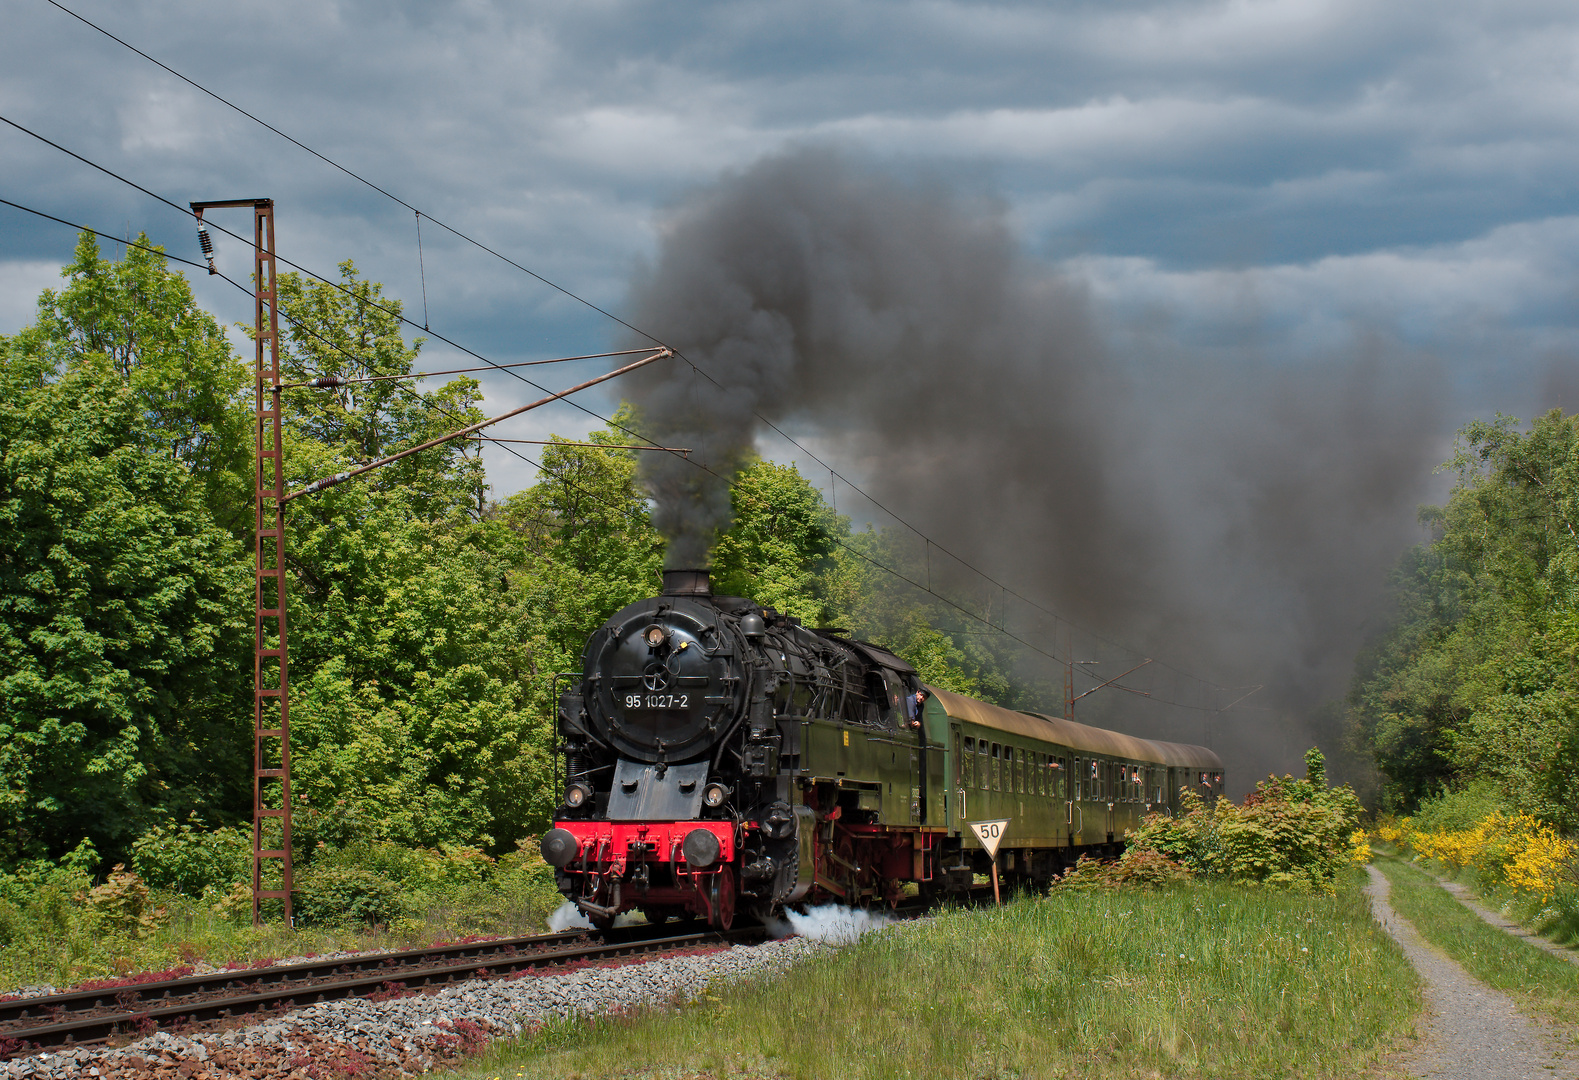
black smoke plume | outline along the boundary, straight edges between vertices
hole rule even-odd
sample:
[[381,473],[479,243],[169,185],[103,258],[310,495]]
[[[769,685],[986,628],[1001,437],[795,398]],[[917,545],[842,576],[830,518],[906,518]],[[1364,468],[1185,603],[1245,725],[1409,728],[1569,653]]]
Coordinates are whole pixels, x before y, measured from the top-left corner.
[[[895,174],[837,149],[810,146],[771,157],[688,197],[664,221],[657,258],[635,277],[635,317],[717,380],[718,386],[681,365],[644,370],[633,391],[650,436],[668,445],[687,445],[724,478],[756,447],[761,416],[830,443],[870,490],[936,540],[1096,633],[1229,686],[1268,685],[1247,707],[1219,717],[1215,741],[1241,773],[1296,766],[1309,732],[1300,720],[1341,691],[1366,621],[1378,604],[1387,568],[1415,535],[1414,510],[1442,453],[1439,381],[1432,363],[1358,334],[1352,352],[1313,363],[1259,355],[1248,341],[1183,355],[1167,335],[1126,326],[1127,353],[1113,353],[1098,308],[1081,281],[1024,255],[1009,231],[1003,205]],[[703,566],[713,537],[729,523],[728,484],[668,455],[643,456],[671,566]],[[1155,690],[1152,702],[1113,692],[1088,699],[1080,718],[1151,735],[1198,742],[1229,691],[1204,690],[1157,665],[1125,683]],[[1063,654],[1059,623],[1010,602],[1004,614],[1022,635],[1044,634],[1050,650]],[[939,579],[950,588],[982,589],[966,570],[939,561]]]

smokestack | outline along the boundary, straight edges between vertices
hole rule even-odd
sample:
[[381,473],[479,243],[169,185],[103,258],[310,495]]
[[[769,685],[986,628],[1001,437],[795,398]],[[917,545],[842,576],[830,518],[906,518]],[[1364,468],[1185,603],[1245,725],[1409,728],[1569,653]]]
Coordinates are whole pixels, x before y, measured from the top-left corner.
[[663,596],[686,596],[711,597],[710,573],[709,569],[671,569],[663,571]]

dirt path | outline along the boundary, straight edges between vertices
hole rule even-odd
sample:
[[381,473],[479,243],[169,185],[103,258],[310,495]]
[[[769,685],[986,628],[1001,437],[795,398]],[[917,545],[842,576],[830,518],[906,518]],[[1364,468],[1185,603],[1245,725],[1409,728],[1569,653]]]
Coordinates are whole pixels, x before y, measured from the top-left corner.
[[1396,940],[1425,982],[1426,1019],[1418,1046],[1399,1063],[1410,1075],[1437,1080],[1526,1080],[1557,1077],[1579,1080],[1579,1062],[1565,1057],[1563,1043],[1520,1014],[1508,998],[1472,978],[1459,965],[1426,943],[1407,920],[1396,914],[1388,903],[1389,883],[1375,867],[1367,867],[1371,880],[1366,889],[1378,920]]
[[1522,926],[1480,905],[1470,889],[1455,882],[1438,879],[1438,884],[1484,921],[1545,951],[1569,962],[1579,964],[1579,953],[1573,949],[1557,945],[1531,932]]

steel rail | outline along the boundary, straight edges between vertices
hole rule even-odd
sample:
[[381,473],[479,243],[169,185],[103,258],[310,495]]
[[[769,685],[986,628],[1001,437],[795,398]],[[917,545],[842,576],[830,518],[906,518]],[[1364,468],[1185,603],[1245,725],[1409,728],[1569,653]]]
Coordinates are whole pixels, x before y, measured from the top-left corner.
[[560,945],[587,935],[589,931],[570,931],[558,933],[489,940],[386,953],[368,953],[340,959],[309,960],[298,964],[232,969],[151,982],[66,992],[37,997],[0,1001],[0,1023],[7,1023],[33,1015],[54,1014],[123,1005],[129,1000],[152,1001],[176,996],[224,990],[240,983],[261,983],[302,980],[417,963],[425,958],[476,957],[503,950]]
[[[358,997],[395,988],[412,992],[476,978],[479,971],[497,975],[587,960],[616,959],[710,944],[729,944],[764,934],[760,926],[721,932],[706,930],[671,936],[597,942],[589,945],[540,951],[468,957],[463,961],[405,969],[386,967],[373,973],[315,983],[274,979],[271,988],[239,987],[229,996],[196,1001],[162,1003],[149,1009],[117,1004],[119,1011],[62,1020],[51,1014],[43,1023],[0,1031],[9,1048],[0,1057],[30,1056],[54,1047],[98,1041],[119,1033],[136,1033],[152,1025],[205,1022],[245,1014]],[[271,969],[227,973],[232,984],[268,973]],[[329,962],[313,965],[293,965],[281,970],[334,967]],[[97,998],[115,1000],[112,992],[96,991]],[[430,956],[435,950],[420,950],[408,955]],[[363,959],[388,961],[393,953]],[[38,1007],[51,998],[27,999]],[[148,989],[171,986],[167,984],[146,984]],[[217,977],[204,977],[197,981],[214,982]],[[187,996],[200,992],[187,987]]]

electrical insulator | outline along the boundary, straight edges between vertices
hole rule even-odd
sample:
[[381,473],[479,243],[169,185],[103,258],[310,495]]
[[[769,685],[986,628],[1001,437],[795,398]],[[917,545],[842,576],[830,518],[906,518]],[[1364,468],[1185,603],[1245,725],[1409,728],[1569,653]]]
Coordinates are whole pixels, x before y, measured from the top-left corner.
[[199,221],[197,228],[200,247],[204,256],[207,261],[209,274],[214,276],[218,273],[214,263],[214,249],[212,241],[204,223]]

